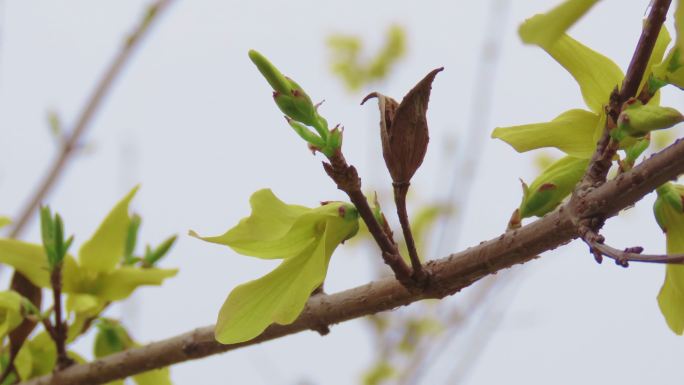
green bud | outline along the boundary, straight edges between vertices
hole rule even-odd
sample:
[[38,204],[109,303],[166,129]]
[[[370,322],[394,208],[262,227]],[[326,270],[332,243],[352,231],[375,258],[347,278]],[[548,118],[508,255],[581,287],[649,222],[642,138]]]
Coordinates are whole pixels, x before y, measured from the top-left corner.
[[283,74],[266,58],[258,52],[254,50],[250,50],[248,53],[250,59],[257,67],[257,68],[271,86],[273,90],[282,94],[290,94],[292,90],[291,84]]
[[543,171],[534,181],[529,187],[523,182],[523,198],[519,209],[521,218],[536,216],[540,217],[556,208],[564,198],[568,196],[582,177],[589,163],[589,159],[584,159],[567,156],[557,161]]
[[667,233],[670,227],[679,221],[684,221],[684,201],[684,186],[673,184],[675,183],[667,183],[656,189],[658,196],[654,204],[654,214],[657,221],[663,232]]
[[118,321],[110,319],[102,318],[97,324],[97,332],[94,343],[94,354],[95,358],[101,358],[130,348],[134,346],[134,343],[128,333]]
[[619,141],[629,136],[639,138],[644,136],[652,131],[669,128],[680,122],[684,121],[684,117],[680,112],[673,108],[653,105],[643,105],[639,102],[632,102],[623,110],[618,119],[618,127],[610,134],[613,138]]
[[337,126],[332,130],[330,131],[330,135],[328,139],[327,147],[330,152],[333,153],[337,150],[341,148],[342,144],[343,134],[343,128]]
[[293,119],[301,122],[307,125],[317,127],[319,123],[315,106],[308,95],[295,83],[291,82],[293,87],[290,93],[282,93],[278,91],[273,91],[273,97],[276,104],[284,114]]
[[[249,57],[274,90],[273,97],[276,104],[285,115],[292,119],[300,122],[306,125],[318,128],[319,123],[316,109],[311,99],[302,88],[294,81],[285,76],[267,59],[255,50],[249,50]],[[328,133],[320,135],[324,137]]]

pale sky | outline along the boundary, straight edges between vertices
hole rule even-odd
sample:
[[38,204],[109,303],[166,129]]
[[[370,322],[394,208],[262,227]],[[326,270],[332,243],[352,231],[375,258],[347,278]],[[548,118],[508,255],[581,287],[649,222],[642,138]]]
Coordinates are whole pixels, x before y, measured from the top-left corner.
[[[485,139],[458,242],[445,246],[441,256],[499,235],[522,196],[518,179],[534,179],[533,154],[518,154],[505,144],[487,138],[494,127],[546,121],[569,109],[585,107],[575,81],[540,49],[521,45],[515,30],[521,21],[556,4],[556,0],[510,1],[509,12],[494,31],[486,31],[491,4],[506,0],[472,1],[258,1],[178,0],[157,24],[110,93],[85,138],[88,151],[75,159],[47,202],[62,214],[78,245],[89,236],[111,206],[137,182],[143,185],[132,206],[143,217],[142,240],[156,244],[174,232],[182,236],[163,266],[180,268],[180,273],[161,288],[143,288],[125,306],[112,309],[140,342],[159,340],[214,322],[220,306],[233,286],[262,275],[275,265],[185,236],[190,228],[204,234],[220,234],[249,213],[248,198],[254,191],[267,186],[286,202],[315,206],[319,201],[344,199],[320,167],[320,155],[314,158],[284,121],[271,99],[271,91],[247,57],[248,48],[258,49],[307,90],[314,100],[326,100],[320,112],[331,122],[345,125],[344,153],[358,168],[366,186],[382,190],[390,185],[381,162],[375,106],[358,106],[364,92],[351,94],[330,74],[325,39],[331,32],[357,34],[375,48],[392,22],[404,26],[409,33],[409,54],[385,82],[365,88],[399,98],[431,69],[444,65],[445,69],[435,80],[428,117],[432,139],[425,163],[413,181],[415,200],[425,202],[446,196],[456,144],[473,120],[469,114],[482,43],[488,32],[501,37],[501,60],[486,81],[494,83],[490,114],[478,134]],[[527,384],[672,383],[680,379],[684,340],[669,332],[654,300],[664,277],[663,266],[634,265],[626,270],[608,262],[597,266],[584,245],[576,241],[518,269],[521,273],[501,302],[507,310],[465,383],[470,384],[523,383]],[[57,148],[46,125],[46,111],[55,110],[69,128],[95,83],[148,2],[142,1],[42,0],[4,0],[0,36],[0,214],[14,215],[50,162]],[[363,320],[334,326],[326,338],[310,332],[174,367],[171,376],[179,384],[354,384],[373,356],[372,338]],[[604,0],[570,32],[575,38],[612,58],[625,70],[635,46],[648,1]],[[618,248],[638,244],[655,253],[664,251],[664,239],[651,214],[651,195],[620,218],[609,221],[603,234]],[[373,259],[381,258],[374,249],[342,248],[334,255],[325,288],[331,293],[373,280]],[[456,360],[473,349],[465,333],[429,371],[420,384],[446,384]],[[668,89],[662,103],[682,109],[683,97]],[[89,356],[90,338],[83,339],[75,348]],[[38,241],[38,230],[34,222],[25,239]],[[455,304],[470,290],[449,299]]]

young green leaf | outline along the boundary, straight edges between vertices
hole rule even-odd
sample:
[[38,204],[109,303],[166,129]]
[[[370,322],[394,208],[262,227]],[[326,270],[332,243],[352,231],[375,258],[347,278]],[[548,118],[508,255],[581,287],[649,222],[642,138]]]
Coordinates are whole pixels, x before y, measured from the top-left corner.
[[157,247],[146,252],[141,262],[142,267],[148,268],[153,266],[166,255],[174,244],[177,239],[176,235],[170,237],[165,240]]
[[141,224],[142,218],[137,214],[133,214],[130,219],[126,240],[123,259],[123,263],[126,265],[131,265],[137,262],[137,258],[132,254],[134,254],[138,236],[139,228]]

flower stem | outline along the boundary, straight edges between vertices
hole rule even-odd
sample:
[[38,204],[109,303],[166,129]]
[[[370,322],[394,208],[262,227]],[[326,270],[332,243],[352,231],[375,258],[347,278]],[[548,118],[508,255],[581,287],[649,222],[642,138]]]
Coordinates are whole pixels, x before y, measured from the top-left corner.
[[67,335],[66,324],[63,320],[62,309],[62,300],[61,296],[62,290],[62,264],[58,263],[51,272],[50,278],[53,291],[54,310],[55,322],[53,339],[55,343],[57,351],[57,370],[62,370],[72,365],[74,361],[68,357],[66,349],[66,341]]
[[375,218],[366,198],[361,190],[361,181],[356,170],[353,166],[348,165],[341,151],[337,150],[329,159],[330,163],[323,162],[323,165],[326,172],[337,185],[339,189],[346,193],[359,212],[360,217],[363,219],[371,234],[381,250],[384,261],[393,271],[396,277],[404,286],[409,287],[414,286],[411,268],[406,264],[401,256],[395,243],[391,240]]
[[425,272],[422,267],[421,261],[418,255],[409,220],[406,205],[406,198],[410,183],[393,183],[395,203],[397,211],[410,259],[413,271],[413,279],[418,282],[423,282],[426,277]]

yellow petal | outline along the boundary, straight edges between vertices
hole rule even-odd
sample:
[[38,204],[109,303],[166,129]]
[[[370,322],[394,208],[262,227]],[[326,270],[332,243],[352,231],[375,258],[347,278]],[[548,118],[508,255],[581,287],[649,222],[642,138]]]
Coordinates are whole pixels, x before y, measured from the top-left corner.
[[580,87],[585,103],[594,113],[600,113],[609,100],[609,96],[615,88],[620,86],[624,75],[622,71],[612,60],[580,43],[564,33],[552,44],[546,47],[542,46],[548,53],[572,75]]
[[538,45],[544,47],[550,45],[562,35],[580,18],[592,7],[599,1],[597,0],[567,0],[548,12],[542,14],[538,14],[527,20],[521,25],[518,31],[520,36],[524,43]]
[[123,257],[130,220],[128,209],[129,204],[139,187],[135,187],[120,201],[115,206],[107,216],[90,239],[83,244],[79,252],[80,265],[84,268],[97,272],[107,272],[113,270]]
[[492,134],[492,138],[500,139],[511,145],[517,152],[524,152],[539,148],[554,147],[572,156],[580,158],[589,158],[593,153],[596,145],[595,132],[600,120],[598,115],[585,110],[574,109],[565,112],[550,122],[507,127],[500,127],[495,129]]

